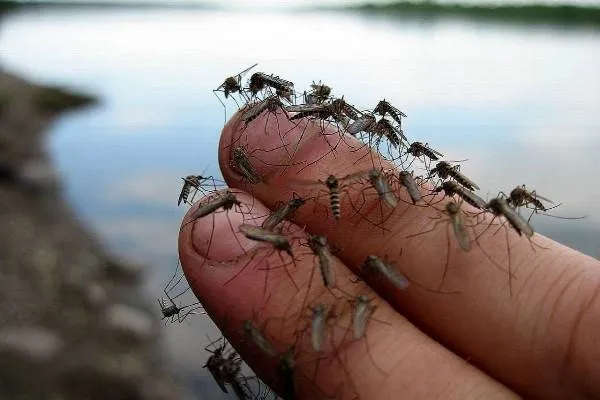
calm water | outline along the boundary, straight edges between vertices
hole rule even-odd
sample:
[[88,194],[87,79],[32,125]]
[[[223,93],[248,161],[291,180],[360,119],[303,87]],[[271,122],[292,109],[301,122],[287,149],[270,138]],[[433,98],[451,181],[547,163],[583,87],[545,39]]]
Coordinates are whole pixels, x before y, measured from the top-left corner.
[[[175,264],[178,224],[185,210],[175,207],[182,176],[203,172],[217,174],[216,148],[224,111],[211,92],[224,78],[258,61],[260,69],[293,80],[299,89],[320,78],[356,104],[371,108],[383,95],[408,114],[404,127],[410,139],[432,143],[451,159],[468,159],[463,168],[490,196],[523,183],[547,197],[563,203],[557,214],[569,216],[588,215],[584,220],[569,221],[540,217],[533,222],[537,230],[595,257],[600,257],[600,183],[596,158],[600,152],[600,88],[597,81],[600,68],[600,31],[482,25],[460,21],[411,21],[338,14],[252,14],[193,10],[112,10],[94,11],[42,10],[11,14],[0,23],[0,63],[33,79],[87,89],[102,96],[102,106],[57,121],[49,142],[53,157],[62,172],[69,200],[114,252],[152,267],[146,289],[156,298]],[[186,369],[196,376],[207,355],[203,354],[205,322],[198,319],[165,329],[166,342],[176,370]]]

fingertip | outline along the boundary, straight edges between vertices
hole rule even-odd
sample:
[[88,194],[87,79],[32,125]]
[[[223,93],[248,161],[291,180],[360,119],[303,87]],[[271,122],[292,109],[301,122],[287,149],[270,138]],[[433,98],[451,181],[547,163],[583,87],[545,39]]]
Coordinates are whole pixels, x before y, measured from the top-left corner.
[[322,132],[322,127],[306,119],[292,121],[285,110],[281,108],[274,112],[270,111],[264,112],[249,122],[244,121],[244,116],[249,108],[245,107],[238,111],[227,123],[222,131],[219,147],[219,162],[224,178],[231,186],[246,188],[249,180],[232,153],[235,149],[244,153],[252,168],[262,180],[261,184],[269,181],[271,177],[287,171],[289,167],[296,165],[304,165],[305,161],[296,157],[308,141]]
[[[183,218],[179,235],[179,243],[180,255],[193,254],[192,264],[199,260],[219,262],[226,262],[234,260],[246,253],[251,244],[245,237],[238,232],[238,227],[242,224],[260,224],[262,218],[269,214],[269,209],[263,205],[251,195],[243,191],[227,189],[220,191],[213,192],[201,199],[193,205]],[[198,218],[198,210],[217,203],[226,196],[233,196],[234,201],[219,207],[214,211]]]

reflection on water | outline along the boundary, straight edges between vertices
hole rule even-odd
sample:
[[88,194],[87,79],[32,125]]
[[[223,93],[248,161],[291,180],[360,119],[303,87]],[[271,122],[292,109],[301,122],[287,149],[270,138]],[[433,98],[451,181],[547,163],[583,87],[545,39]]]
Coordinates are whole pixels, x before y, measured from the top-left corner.
[[[51,137],[52,153],[63,174],[69,200],[116,251],[154,267],[149,289],[156,297],[175,264],[177,226],[185,210],[175,207],[182,176],[194,173],[218,174],[216,150],[224,110],[210,92],[227,76],[259,61],[259,69],[293,80],[300,88],[319,78],[357,104],[372,108],[383,95],[408,114],[404,128],[410,139],[433,143],[451,159],[469,158],[463,168],[490,196],[524,182],[545,196],[562,203],[560,215],[588,215],[585,220],[567,221],[541,217],[534,221],[537,230],[594,256],[600,258],[600,190],[596,160],[600,147],[600,90],[596,84],[600,67],[600,32],[497,27],[443,20],[423,22],[338,14],[255,14],[193,10],[108,10],[96,11],[40,10],[9,15],[0,26],[0,63],[36,79],[86,88],[102,95],[102,106],[58,122]],[[179,366],[199,368],[204,360],[202,323],[199,319],[168,330],[167,342]]]

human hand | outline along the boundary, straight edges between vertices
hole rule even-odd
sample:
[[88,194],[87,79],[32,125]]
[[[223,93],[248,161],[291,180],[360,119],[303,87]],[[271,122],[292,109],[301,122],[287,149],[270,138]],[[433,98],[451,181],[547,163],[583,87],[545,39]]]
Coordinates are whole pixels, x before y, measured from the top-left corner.
[[[188,281],[199,300],[251,368],[272,387],[282,389],[282,378],[276,373],[279,357],[269,357],[243,335],[243,320],[254,319],[263,330],[281,355],[296,342],[294,375],[297,398],[428,399],[498,399],[524,397],[546,399],[600,399],[600,262],[537,234],[533,238],[538,245],[534,251],[527,239],[509,229],[507,236],[480,224],[478,244],[465,253],[442,223],[430,234],[406,237],[430,229],[439,213],[431,207],[413,207],[404,191],[396,193],[401,201],[385,222],[386,231],[363,218],[381,212],[376,198],[367,201],[358,215],[349,208],[349,194],[342,200],[343,214],[337,223],[324,207],[302,206],[295,214],[289,228],[297,238],[306,236],[303,230],[327,236],[328,242],[340,250],[332,260],[339,288],[346,296],[338,299],[323,287],[314,256],[296,240],[292,250],[296,262],[284,266],[277,251],[243,254],[240,246],[250,243],[236,230],[241,223],[258,222],[280,203],[292,199],[290,179],[318,181],[330,174],[341,176],[372,168],[371,158],[351,150],[352,137],[339,142],[336,135],[324,136],[317,125],[309,125],[305,133],[279,113],[278,120],[264,113],[244,130],[238,113],[223,129],[219,150],[220,166],[226,181],[249,212],[224,211],[189,223],[197,202],[184,219],[179,239],[180,259]],[[346,298],[366,294],[377,306],[364,338],[350,343],[343,328],[351,323],[331,322],[332,342],[345,340],[344,345],[324,347],[323,355],[311,350],[306,337],[297,342],[298,323],[289,324],[281,321],[306,321],[306,306],[321,302],[343,309]],[[386,257],[416,284],[402,291],[379,277],[362,277],[368,285],[355,281],[360,266],[369,254]],[[266,179],[266,183],[248,185],[231,165],[230,152],[233,146],[245,145],[256,170]],[[508,289],[509,275],[491,260],[505,260],[510,254],[511,294]],[[445,269],[444,294],[427,288],[436,288]],[[290,152],[294,165],[284,170],[281,165]],[[325,154],[321,160],[301,171],[302,161],[318,159]],[[293,191],[310,190],[299,185]]]

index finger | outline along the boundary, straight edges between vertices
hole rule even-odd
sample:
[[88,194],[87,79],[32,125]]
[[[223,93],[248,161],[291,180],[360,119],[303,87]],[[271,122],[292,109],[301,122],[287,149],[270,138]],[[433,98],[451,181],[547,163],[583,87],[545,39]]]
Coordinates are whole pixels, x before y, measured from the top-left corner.
[[[591,393],[600,393],[600,366],[595,362],[600,356],[600,349],[594,333],[600,323],[600,262],[538,235],[534,237],[547,249],[533,252],[528,242],[509,232],[505,241],[490,229],[480,238],[480,246],[466,253],[450,240],[445,229],[434,230],[432,234],[409,241],[406,236],[429,229],[438,213],[430,207],[409,206],[407,193],[397,192],[398,196],[407,202],[400,202],[385,222],[386,231],[374,226],[360,215],[343,214],[337,223],[325,208],[303,207],[295,213],[294,221],[311,231],[326,235],[330,242],[344,249],[338,256],[349,266],[357,270],[369,253],[385,256],[400,265],[404,273],[415,281],[434,286],[443,272],[447,258],[443,250],[449,246],[448,280],[461,292],[453,295],[436,294],[414,285],[404,293],[378,280],[368,282],[388,301],[436,339],[483,368],[497,379],[526,394],[547,398],[582,398]],[[231,120],[223,130],[220,147],[220,162],[224,177],[230,185],[247,189],[269,207],[290,199],[293,190],[283,182],[297,179],[318,181],[330,174],[343,176],[373,167],[372,158],[362,156],[352,148],[352,137],[339,140],[336,131],[323,131],[319,124],[293,126],[281,113],[276,120],[264,114],[247,127],[238,119]],[[267,161],[252,160],[257,172],[268,178],[264,182],[249,187],[230,164],[230,146],[232,142],[242,143],[251,154],[254,149],[271,149]],[[495,256],[506,254],[508,245],[513,263],[515,296],[511,297],[506,289],[508,278],[506,273],[498,269],[481,248]],[[375,197],[367,200],[360,213],[368,214],[368,206],[379,204]],[[346,195],[346,209],[351,211],[349,202],[361,193]],[[320,160],[301,171],[306,162]],[[299,186],[293,189],[301,192],[308,190]],[[284,168],[285,159],[292,166]],[[282,135],[282,124],[287,132]]]

